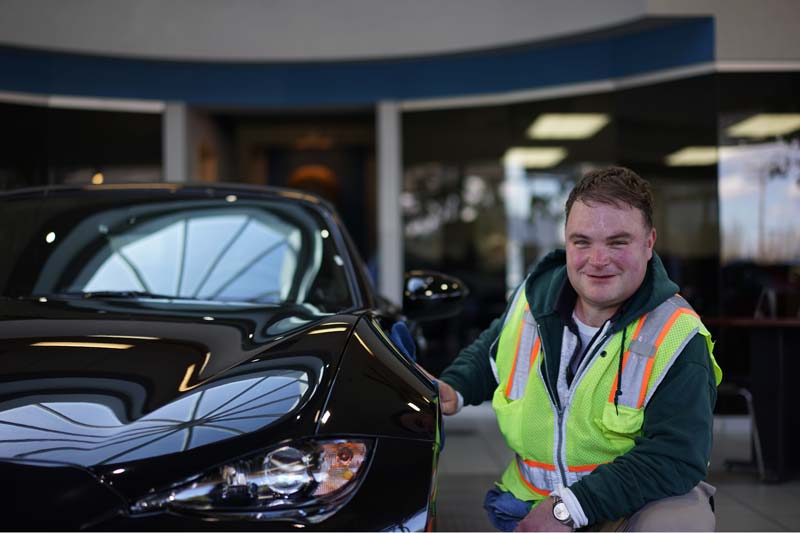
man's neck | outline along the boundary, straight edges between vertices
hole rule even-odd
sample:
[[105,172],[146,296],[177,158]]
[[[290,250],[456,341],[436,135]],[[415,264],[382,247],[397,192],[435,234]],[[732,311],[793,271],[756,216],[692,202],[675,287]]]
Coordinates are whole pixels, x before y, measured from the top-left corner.
[[578,298],[575,305],[575,312],[578,318],[586,325],[594,327],[601,327],[608,319],[612,317],[619,307],[619,306],[611,308],[596,308],[588,305],[580,298]]

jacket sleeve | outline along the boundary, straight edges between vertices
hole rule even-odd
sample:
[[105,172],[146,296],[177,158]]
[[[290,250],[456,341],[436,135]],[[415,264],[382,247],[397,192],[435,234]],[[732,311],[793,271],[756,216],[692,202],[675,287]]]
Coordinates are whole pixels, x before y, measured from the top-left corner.
[[716,387],[705,340],[701,335],[696,335],[686,346],[664,378],[645,409],[642,435],[636,439],[634,448],[610,463],[602,465],[570,487],[578,500],[590,524],[631,515],[649,502],[672,496],[685,494],[706,477],[712,441],[713,410],[716,400]]
[[488,328],[481,333],[475,341],[461,351],[453,362],[442,372],[440,379],[450,385],[464,397],[464,404],[477,405],[491,398],[497,384],[491,367],[490,358],[494,358],[495,342],[499,336],[502,326],[502,316],[493,321]]

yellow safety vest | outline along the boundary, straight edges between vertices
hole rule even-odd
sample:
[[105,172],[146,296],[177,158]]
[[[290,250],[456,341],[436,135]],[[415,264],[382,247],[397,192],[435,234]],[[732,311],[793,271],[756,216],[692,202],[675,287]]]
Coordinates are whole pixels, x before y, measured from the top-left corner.
[[[717,385],[721,381],[722,373],[712,354],[713,346],[710,334],[689,304],[677,294],[627,326],[618,406],[613,403],[617,387],[618,357],[622,335],[619,331],[602,348],[609,356],[595,355],[586,368],[574,377],[568,402],[560,411],[552,402],[545,386],[542,351],[538,328],[526,302],[523,283],[513,299],[499,338],[496,360],[499,385],[494,393],[493,402],[501,433],[516,456],[502,475],[501,486],[520,499],[536,503],[561,486],[570,486],[601,464],[609,462],[634,447],[634,438],[641,435],[645,407],[669,369],[688,342],[698,333],[705,337]],[[560,359],[561,354],[546,354]]]

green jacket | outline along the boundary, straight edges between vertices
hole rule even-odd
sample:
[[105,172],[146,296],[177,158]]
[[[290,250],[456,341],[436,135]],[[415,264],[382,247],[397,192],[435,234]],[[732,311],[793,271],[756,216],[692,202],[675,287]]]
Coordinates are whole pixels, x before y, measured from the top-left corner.
[[[570,487],[591,524],[632,514],[651,501],[685,493],[706,477],[712,439],[713,410],[716,399],[716,384],[705,340],[697,334],[687,345],[659,386],[646,408],[642,436],[637,438],[635,448],[609,463],[602,466]],[[533,316],[540,326],[541,341],[546,355],[544,361],[549,383],[557,383],[563,328],[571,315],[577,296],[567,279],[564,250],[558,250],[543,258],[528,278],[525,292]],[[440,377],[463,395],[465,404],[479,404],[491,398],[497,384],[488,357],[496,358],[496,346],[503,320],[501,315],[471,345],[464,349]],[[617,331],[653,309],[678,291],[677,285],[669,279],[658,256],[654,253],[641,286],[612,319],[611,332]],[[558,391],[549,390],[551,398],[558,405]]]

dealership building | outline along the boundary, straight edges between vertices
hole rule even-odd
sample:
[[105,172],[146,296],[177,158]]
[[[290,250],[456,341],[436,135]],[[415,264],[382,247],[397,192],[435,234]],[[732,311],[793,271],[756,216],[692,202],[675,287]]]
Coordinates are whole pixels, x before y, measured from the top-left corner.
[[[563,243],[564,203],[571,187],[585,171],[610,165],[627,166],[652,182],[656,201],[657,251],[682,294],[705,320],[717,340],[716,355],[733,389],[719,396],[720,414],[754,411],[759,424],[756,477],[790,484],[800,474],[800,462],[789,451],[800,429],[800,415],[789,407],[788,377],[800,368],[792,358],[800,349],[800,4],[795,0],[547,0],[402,2],[358,0],[198,1],[5,0],[0,11],[0,190],[34,186],[139,183],[230,182],[295,188],[320,194],[336,207],[382,294],[400,303],[404,270],[423,268],[455,274],[471,287],[470,299],[461,317],[443,321],[430,335],[426,363],[436,372],[505,309],[506,297],[536,260]],[[800,517],[794,522],[759,523],[762,529],[800,528]]]

